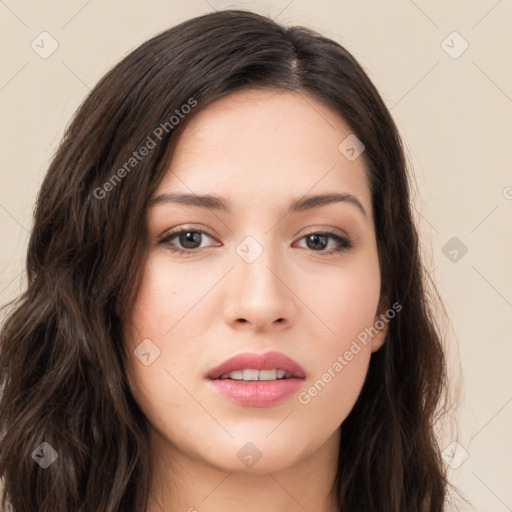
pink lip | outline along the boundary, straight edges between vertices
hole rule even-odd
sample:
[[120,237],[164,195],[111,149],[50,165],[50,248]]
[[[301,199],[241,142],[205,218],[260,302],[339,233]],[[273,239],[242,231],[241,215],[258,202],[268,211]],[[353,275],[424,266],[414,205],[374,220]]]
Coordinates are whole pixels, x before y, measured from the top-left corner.
[[[263,354],[245,353],[232,357],[210,371],[207,376],[211,385],[222,395],[228,399],[244,406],[255,407],[266,407],[274,405],[282,401],[290,395],[297,392],[303,384],[306,374],[303,368],[296,362],[283,354],[276,352],[267,352]],[[264,370],[277,368],[292,374],[292,378],[267,381],[239,381],[228,379],[219,379],[220,376],[233,370],[252,369]]]
[[207,378],[212,379],[216,379],[226,373],[237,370],[246,369],[256,369],[261,370],[276,369],[280,369],[292,374],[293,377],[301,378],[305,378],[306,375],[304,370],[297,362],[281,353],[272,351],[261,354],[255,353],[243,353],[230,358],[225,361],[213,369],[207,374]]

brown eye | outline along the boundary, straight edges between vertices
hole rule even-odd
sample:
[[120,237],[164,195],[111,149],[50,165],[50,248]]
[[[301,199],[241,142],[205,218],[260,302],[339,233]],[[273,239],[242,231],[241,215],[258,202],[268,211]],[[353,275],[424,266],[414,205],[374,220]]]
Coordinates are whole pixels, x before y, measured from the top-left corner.
[[170,251],[182,254],[191,254],[197,252],[197,249],[204,248],[201,244],[205,237],[212,238],[209,234],[202,230],[186,229],[181,229],[164,235],[158,242],[158,243],[166,246]]
[[[201,245],[205,238],[213,239],[213,237],[203,230],[199,230],[183,228],[167,234],[158,240],[158,244],[165,245],[168,250],[175,253],[186,255],[191,255],[199,252],[198,249],[209,247],[208,245]],[[353,243],[349,238],[339,235],[337,231],[320,232],[312,232],[304,236],[300,240],[306,240],[306,246],[305,248],[322,255],[329,256],[350,249],[354,247]]]
[[[307,249],[327,255],[331,255],[354,247],[353,242],[349,239],[333,232],[311,232],[300,239],[305,240]],[[332,251],[325,251],[329,246],[329,241],[334,240],[334,247],[331,247]]]

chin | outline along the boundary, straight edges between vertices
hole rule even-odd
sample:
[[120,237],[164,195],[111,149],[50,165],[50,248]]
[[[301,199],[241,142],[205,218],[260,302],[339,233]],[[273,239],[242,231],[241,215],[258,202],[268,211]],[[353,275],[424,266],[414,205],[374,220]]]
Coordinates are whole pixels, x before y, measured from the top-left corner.
[[286,443],[286,439],[276,435],[273,439],[265,439],[266,434],[260,432],[255,437],[248,435],[231,439],[225,444],[216,444],[217,450],[213,451],[206,449],[200,452],[204,454],[208,453],[207,458],[210,463],[224,471],[265,475],[287,469],[297,463],[300,458],[308,456],[303,447],[307,445],[306,440]]

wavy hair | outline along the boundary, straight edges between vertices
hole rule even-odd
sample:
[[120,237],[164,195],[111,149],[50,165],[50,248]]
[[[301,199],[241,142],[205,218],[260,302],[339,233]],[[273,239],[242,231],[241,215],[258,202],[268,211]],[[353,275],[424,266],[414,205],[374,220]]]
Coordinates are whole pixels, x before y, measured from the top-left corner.
[[[444,410],[447,384],[446,362],[440,329],[435,319],[426,286],[427,274],[419,254],[419,239],[412,213],[408,167],[399,133],[385,104],[366,73],[350,53],[338,43],[304,26],[285,27],[255,12],[228,9],[190,19],[159,34],[135,49],[103,76],[75,113],[46,173],[38,195],[26,261],[27,290],[3,308],[10,308],[1,329],[0,472],[5,488],[2,504],[9,502],[13,511],[145,512],[151,475],[146,419],[129,391],[126,373],[129,357],[123,345],[123,327],[129,318],[145,260],[147,229],[145,222],[148,201],[163,176],[180,133],[195,114],[215,100],[243,88],[272,88],[310,95],[340,115],[365,146],[363,157],[370,185],[383,294],[390,304],[398,301],[403,310],[390,323],[385,345],[372,355],[365,384],[352,411],[342,424],[336,490],[342,512],[439,512],[445,510],[448,481],[433,427]],[[155,144],[142,159],[133,153],[149,142],[148,136]],[[35,462],[43,456],[58,456],[48,468]]]

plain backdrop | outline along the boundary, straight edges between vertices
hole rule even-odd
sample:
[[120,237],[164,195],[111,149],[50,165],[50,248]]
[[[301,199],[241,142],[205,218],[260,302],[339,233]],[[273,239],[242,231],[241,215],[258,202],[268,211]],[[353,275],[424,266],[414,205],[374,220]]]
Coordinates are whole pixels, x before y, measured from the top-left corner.
[[445,332],[452,380],[462,386],[456,417],[457,433],[442,433],[450,477],[479,512],[504,512],[512,510],[512,380],[510,368],[512,360],[512,66],[511,0],[450,1],[381,1],[287,0],[240,2],[193,0],[102,1],[98,0],[30,1],[1,0],[0,5],[1,39],[0,96],[1,122],[0,211],[1,248],[0,263],[0,305],[15,297],[25,286],[23,268],[36,194],[51,158],[74,111],[101,76],[131,50],[159,32],[196,15],[227,8],[242,8],[268,15],[287,25],[298,24],[313,28],[344,45],[364,67],[382,95],[401,132],[415,177],[414,206],[427,265],[447,308],[451,323]]

